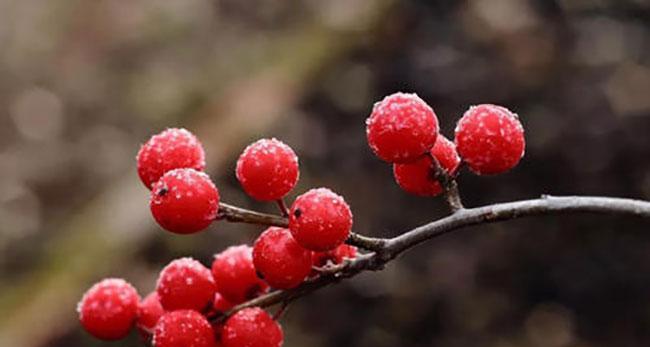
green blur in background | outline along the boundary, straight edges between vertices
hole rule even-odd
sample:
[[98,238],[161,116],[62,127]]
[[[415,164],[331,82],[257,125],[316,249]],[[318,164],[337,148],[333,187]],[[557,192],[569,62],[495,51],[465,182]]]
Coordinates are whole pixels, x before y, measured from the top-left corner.
[[[247,144],[261,137],[277,137],[292,146],[300,156],[301,180],[289,199],[312,187],[327,186],[343,195],[353,208],[356,232],[373,236],[390,237],[447,213],[443,201],[409,196],[394,184],[390,168],[373,156],[366,143],[364,122],[374,102],[395,91],[416,92],[436,110],[444,134],[451,138],[455,122],[470,105],[487,102],[500,104],[518,112],[526,130],[527,154],[515,170],[497,177],[478,177],[464,171],[459,180],[461,194],[469,206],[534,197],[544,194],[589,194],[650,199],[650,0],[477,0],[467,1],[329,0],[246,1],[238,0],[0,0],[0,347],[138,346],[136,333],[118,344],[99,341],[82,332],[76,317],[76,303],[91,284],[104,277],[122,277],[134,283],[143,296],[153,289],[158,271],[175,257],[192,256],[209,266],[213,254],[234,243],[252,243],[260,227],[217,223],[202,233],[185,237],[168,233],[156,226],[148,212],[148,193],[137,177],[134,158],[140,143],[166,127],[184,126],[197,134],[206,146],[208,169],[227,203],[274,213],[273,204],[259,204],[246,197],[233,175],[236,158]],[[287,346],[433,346],[546,347],[649,346],[650,342],[650,231],[646,220],[582,215],[529,219],[479,227],[445,237],[412,250],[379,273],[368,273],[295,302],[283,319]]]

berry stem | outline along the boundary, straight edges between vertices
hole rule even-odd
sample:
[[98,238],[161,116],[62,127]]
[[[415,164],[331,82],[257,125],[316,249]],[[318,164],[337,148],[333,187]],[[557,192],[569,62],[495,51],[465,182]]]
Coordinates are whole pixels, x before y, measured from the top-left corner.
[[451,176],[440,164],[436,157],[429,154],[432,159],[435,171],[436,178],[440,184],[442,186],[447,203],[452,213],[455,213],[460,210],[464,208],[460,195],[457,183],[454,177]]
[[281,319],[284,314],[286,313],[291,301],[287,300],[288,301],[283,301],[280,307],[274,314],[272,318],[277,321],[277,320]]
[[284,198],[279,198],[281,199],[276,200],[278,206],[283,217],[288,217],[289,215],[289,211],[287,206],[284,200]]
[[221,321],[241,309],[254,306],[265,307],[272,306],[280,303],[289,302],[327,286],[356,275],[365,271],[379,271],[388,263],[404,252],[426,241],[469,226],[487,224],[530,216],[567,214],[565,213],[589,213],[633,216],[650,219],[650,202],[646,201],[620,198],[577,196],[559,197],[544,195],[540,198],[535,199],[496,204],[475,208],[463,208],[448,216],[413,229],[393,238],[387,239],[372,239],[379,242],[373,246],[381,244],[381,248],[374,252],[360,255],[339,268],[337,272],[325,272],[318,277],[307,281],[298,287],[288,290],[277,290],[236,306],[221,316],[215,319]]
[[219,212],[217,218],[231,222],[253,224],[268,226],[275,226],[284,228],[288,227],[288,218],[271,214],[262,213],[242,208],[224,203],[219,203]]

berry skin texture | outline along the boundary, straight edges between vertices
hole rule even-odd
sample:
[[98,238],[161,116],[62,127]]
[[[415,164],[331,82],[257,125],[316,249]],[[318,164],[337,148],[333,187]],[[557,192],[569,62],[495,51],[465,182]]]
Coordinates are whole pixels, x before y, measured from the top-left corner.
[[149,203],[151,212],[154,218],[162,228],[174,233],[183,234],[195,233],[208,227],[215,219],[218,212],[220,196],[218,190],[206,174],[192,169],[176,169],[166,173],[153,187]]
[[220,293],[229,301],[234,304],[238,304],[247,300],[254,298],[263,293],[268,289],[268,285],[261,279],[257,276],[252,257],[252,247],[245,245],[241,245],[230,247],[215,256],[212,266],[212,272],[216,283],[218,283]]
[[138,329],[144,336],[152,334],[156,324],[160,318],[165,312],[160,302],[157,292],[155,291],[145,297],[138,305],[136,326]]
[[256,270],[271,287],[281,289],[288,289],[293,288],[301,284],[310,273],[312,268],[312,251],[303,247],[295,241],[288,229],[276,227],[270,227],[261,234],[254,244],[253,253],[253,260]]
[[255,307],[253,308],[246,308],[239,311],[229,318],[224,325],[222,333],[222,342],[224,347],[281,347],[284,339],[282,330],[279,324],[270,317],[269,314],[260,308]]
[[222,294],[216,291],[212,302],[213,303],[212,307],[213,311],[221,313],[224,313],[229,310],[235,305],[231,303],[231,302],[224,298]]
[[473,172],[480,175],[487,175],[503,173],[515,167],[524,155],[525,147],[524,130],[516,114],[503,107],[489,104],[483,104],[476,106],[470,107],[459,121],[455,131],[455,140],[459,154]]
[[104,340],[117,340],[125,337],[134,325],[137,314],[139,297],[135,288],[123,279],[109,278],[101,281],[92,286],[83,296],[77,307],[80,321],[85,330],[97,338]]
[[147,188],[151,189],[154,183],[167,172],[179,168],[192,168],[199,171],[203,171],[205,167],[205,155],[204,150],[200,142],[192,133],[185,129],[171,128],[151,137],[146,143],[142,145],[137,155],[137,168],[139,176],[142,181]]
[[160,319],[155,328],[153,339],[153,347],[215,347],[216,343],[213,330],[210,324],[205,317],[196,311],[190,310],[179,310],[166,313]]
[[162,306],[168,311],[182,309],[191,309],[200,311],[206,308],[213,298],[217,288],[210,270],[199,262],[191,258],[181,258],[173,261],[166,266],[161,272],[159,276],[156,289]]
[[289,218],[289,228],[294,238],[299,244],[308,249],[314,251],[326,251],[334,249],[345,241],[349,236],[352,226],[353,220],[352,213],[348,205],[343,198],[330,190],[326,188],[311,189],[297,198],[292,205]]
[[357,252],[357,248],[353,246],[345,244],[341,244],[335,249],[330,251],[322,252],[314,252],[312,259],[312,265],[318,267],[323,267],[327,265],[331,262],[333,264],[341,264],[344,259],[355,259]]
[[280,199],[293,189],[297,182],[299,177],[299,173],[298,158],[292,149],[287,145],[274,138],[272,139],[262,139],[248,146],[240,156],[237,162],[236,171],[236,176],[246,193],[257,200],[264,201],[270,201]]
[[436,172],[432,157],[435,157],[438,162],[445,171],[451,175],[455,174],[460,164],[460,158],[457,154],[455,144],[444,137],[441,134],[428,155],[423,156],[415,162],[403,164],[393,164],[393,172],[395,180],[402,189],[409,193],[422,196],[436,196],[442,192],[442,188],[436,177]]
[[393,93],[374,105],[372,112],[366,123],[367,140],[372,150],[380,159],[392,163],[403,163],[415,160],[432,148],[435,144],[439,129],[437,117],[432,108],[415,94]]

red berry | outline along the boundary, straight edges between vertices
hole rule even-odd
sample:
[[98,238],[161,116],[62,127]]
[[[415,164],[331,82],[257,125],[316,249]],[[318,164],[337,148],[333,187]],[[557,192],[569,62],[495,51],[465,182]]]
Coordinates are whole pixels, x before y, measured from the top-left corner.
[[138,305],[136,326],[140,331],[146,335],[152,334],[156,324],[159,319],[165,312],[160,302],[157,292],[155,290],[145,297]]
[[222,334],[222,342],[225,347],[280,347],[283,343],[283,333],[279,324],[270,317],[268,313],[257,307],[252,308],[246,308],[239,311],[229,318],[225,323]]
[[296,287],[303,282],[306,277],[310,274],[312,266],[312,252],[296,242],[288,229],[276,227],[270,227],[259,236],[254,245],[253,252],[253,259],[256,270],[261,274],[266,282],[272,287],[280,289],[288,289]]
[[448,174],[453,175],[459,167],[460,159],[457,153],[454,143],[440,135],[435,145],[431,150],[429,155],[423,156],[415,162],[403,164],[394,164],[393,169],[394,176],[399,186],[406,191],[415,195],[428,196],[434,196],[441,193],[442,189],[436,177],[436,171],[431,157],[435,157],[442,168],[446,170]]
[[484,104],[471,107],[459,121],[455,131],[455,139],[459,154],[473,172],[486,175],[502,173],[511,169],[520,161],[524,154],[525,146],[524,131],[517,115],[503,107],[489,104]]
[[169,312],[162,316],[156,325],[153,340],[153,347],[215,347],[216,343],[212,327],[205,317],[196,311],[190,310],[178,310]]
[[344,259],[355,259],[357,252],[357,248],[353,246],[345,244],[341,244],[335,249],[330,251],[322,252],[314,252],[313,255],[312,262],[313,266],[320,267],[326,266],[330,262],[334,264],[338,264],[342,263]]
[[181,234],[186,234],[200,231],[208,227],[216,218],[218,211],[220,198],[218,190],[206,174],[192,169],[177,169],[167,172],[153,187],[150,200],[150,208],[153,216],[160,226],[169,231]]
[[299,244],[308,249],[315,251],[325,251],[334,249],[345,241],[348,237],[352,227],[352,214],[348,205],[343,198],[330,190],[325,188],[311,189],[297,198],[291,208],[289,222],[289,228],[294,238]]
[[205,168],[205,156],[203,148],[201,144],[193,134],[185,129],[171,128],[151,137],[146,143],[142,145],[137,155],[137,165],[138,173],[143,183],[150,189],[154,183],[168,171],[179,168],[191,168],[201,171]]
[[413,161],[431,149],[436,141],[438,130],[438,121],[433,109],[415,94],[396,93],[385,97],[382,101],[375,104],[371,114],[366,123],[367,138],[370,146],[376,155],[384,161],[398,163]]
[[262,139],[248,146],[241,155],[237,161],[236,176],[246,193],[257,200],[266,201],[276,200],[281,198],[291,191],[296,184],[299,176],[298,158],[292,149],[287,145],[274,138],[272,139]]
[[234,307],[234,304],[227,300],[221,293],[217,292],[215,292],[212,309],[217,312],[222,313],[224,313]]
[[111,279],[105,279],[93,285],[83,296],[77,307],[80,321],[85,330],[95,337],[105,340],[115,340],[123,338],[129,333],[135,322],[137,314],[139,297],[135,288],[123,279],[109,278]]
[[156,290],[160,299],[162,306],[167,310],[190,309],[200,311],[206,308],[213,298],[216,288],[215,282],[209,269],[204,266],[199,262],[191,258],[181,258],[173,261],[162,270],[158,279]]
[[257,276],[252,257],[252,248],[246,245],[231,246],[219,254],[215,255],[215,259],[212,265],[212,271],[215,281],[219,286],[219,292],[230,302],[237,304],[256,297],[268,289],[268,285]]

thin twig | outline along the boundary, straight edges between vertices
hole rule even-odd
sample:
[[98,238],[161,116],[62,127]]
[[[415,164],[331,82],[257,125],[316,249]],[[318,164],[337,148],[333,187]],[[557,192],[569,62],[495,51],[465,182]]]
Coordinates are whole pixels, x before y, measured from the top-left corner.
[[289,217],[289,210],[283,198],[279,198],[281,199],[276,200],[278,206],[283,217]]
[[[224,203],[220,203],[219,206],[218,220],[224,220],[229,222],[253,224],[267,226],[275,226],[287,228],[289,224],[288,219],[282,216],[258,212],[238,207]],[[347,243],[366,250],[375,251],[382,249],[386,240],[363,236],[355,233],[350,233]]]
[[452,213],[454,213],[464,208],[462,202],[459,191],[457,183],[454,177],[449,174],[440,164],[436,157],[430,154],[434,167],[435,172],[435,177],[438,181],[442,188],[448,205]]
[[277,321],[278,320],[286,313],[287,309],[291,302],[289,301],[283,301],[281,306],[280,307],[275,313],[272,318]]
[[217,218],[231,222],[235,222],[253,224],[268,226],[288,227],[288,219],[284,217],[276,215],[262,213],[245,209],[224,203],[219,203],[219,212]]
[[337,273],[329,273],[306,282],[296,288],[289,290],[278,290],[236,306],[218,319],[223,319],[241,309],[254,306],[267,307],[283,302],[289,302],[329,285],[354,276],[361,272],[381,270],[385,264],[389,262],[402,253],[423,242],[456,230],[469,226],[516,219],[528,216],[573,213],[581,212],[602,214],[635,216],[645,218],[650,218],[650,202],[646,201],[618,198],[569,196],[564,197],[544,196],[536,199],[496,204],[477,208],[461,209],[451,215],[433,222],[423,225],[391,239],[376,239],[384,241],[382,251],[359,255],[344,266]]

